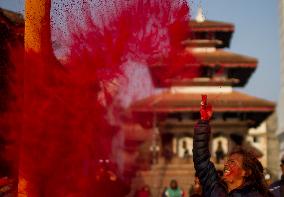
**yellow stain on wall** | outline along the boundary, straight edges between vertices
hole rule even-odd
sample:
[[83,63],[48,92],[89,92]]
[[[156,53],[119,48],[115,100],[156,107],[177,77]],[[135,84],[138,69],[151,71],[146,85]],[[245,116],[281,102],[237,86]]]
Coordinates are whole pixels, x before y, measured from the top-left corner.
[[25,7],[26,12],[25,29],[25,47],[26,51],[28,50],[32,50],[36,52],[43,52],[46,48],[51,47],[51,43],[50,39],[51,35],[50,30],[50,16],[51,0],[26,0]]

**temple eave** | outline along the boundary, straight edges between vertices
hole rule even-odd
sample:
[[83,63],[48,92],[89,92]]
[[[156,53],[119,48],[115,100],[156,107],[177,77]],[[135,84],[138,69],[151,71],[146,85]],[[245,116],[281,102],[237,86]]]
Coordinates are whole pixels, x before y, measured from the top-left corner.
[[[196,107],[175,107],[177,108],[171,107],[173,108],[167,107],[163,108],[163,107],[156,108],[154,107],[150,107],[146,108],[142,107],[141,108],[137,108],[132,110],[134,112],[144,112],[163,113],[167,113],[186,112],[199,112],[200,108]],[[239,107],[241,108],[236,107],[232,107],[228,108],[228,107],[218,108],[214,107],[214,112],[267,112],[269,113],[274,111],[274,107]]]

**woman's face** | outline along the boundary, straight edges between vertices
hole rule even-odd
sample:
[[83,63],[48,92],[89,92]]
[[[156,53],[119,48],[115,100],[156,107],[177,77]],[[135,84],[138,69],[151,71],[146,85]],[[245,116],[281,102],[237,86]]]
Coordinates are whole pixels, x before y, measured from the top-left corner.
[[225,163],[224,168],[223,180],[227,183],[231,183],[238,180],[243,180],[243,178],[245,175],[245,171],[242,166],[243,162],[243,156],[239,154],[231,154],[228,159]]
[[175,181],[171,181],[170,186],[172,189],[176,189],[177,187],[177,182]]

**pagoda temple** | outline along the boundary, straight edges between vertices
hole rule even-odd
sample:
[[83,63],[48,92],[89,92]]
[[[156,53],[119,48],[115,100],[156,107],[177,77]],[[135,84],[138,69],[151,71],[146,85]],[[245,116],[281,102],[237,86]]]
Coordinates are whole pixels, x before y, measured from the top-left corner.
[[[143,153],[150,152],[148,155],[152,155],[151,161],[152,167],[147,171],[141,171],[133,181],[133,186],[134,190],[141,187],[145,183],[151,186],[152,191],[156,196],[160,195],[171,179],[177,179],[187,196],[188,188],[193,182],[194,172],[192,157],[193,129],[195,124],[200,117],[199,111],[200,107],[201,95],[205,93],[208,97],[208,102],[212,104],[214,113],[211,121],[212,139],[210,143],[210,147],[213,159],[216,162],[215,154],[217,149],[221,145],[225,155],[237,145],[244,146],[251,149],[259,158],[264,154],[246,140],[250,129],[259,127],[274,111],[275,107],[275,102],[269,101],[234,90],[235,87],[241,88],[245,86],[256,69],[258,62],[256,58],[241,54],[238,54],[228,50],[235,28],[234,24],[216,21],[207,20],[202,16],[202,12],[200,9],[196,19],[189,22],[188,38],[181,43],[184,47],[185,52],[189,53],[195,57],[197,61],[193,63],[188,63],[183,66],[183,73],[191,72],[193,66],[198,66],[199,71],[197,76],[187,78],[179,75],[174,75],[167,78],[157,78],[155,74],[163,71],[167,67],[161,63],[154,64],[149,66],[153,82],[156,88],[162,90],[158,93],[132,104],[132,110],[134,114],[142,114],[145,116],[152,117],[153,137],[152,141],[144,143],[149,145],[143,147]],[[171,163],[167,163],[166,158],[169,151],[172,153]],[[222,168],[221,166],[217,164],[217,168]],[[186,157],[188,161],[184,161]]]
[[[151,143],[149,150],[153,151],[152,145],[157,146],[154,150],[158,152],[159,160],[163,161],[164,153],[170,149],[174,156],[172,163],[180,164],[180,162],[175,162],[184,158],[186,153],[187,148],[191,157],[193,130],[195,124],[200,117],[199,111],[200,107],[201,95],[204,94],[208,95],[208,102],[212,104],[214,113],[211,123],[212,131],[213,135],[210,146],[213,158],[220,142],[226,155],[235,145],[246,145],[245,140],[250,128],[255,128],[265,121],[268,116],[274,112],[275,103],[234,90],[234,87],[244,87],[248,82],[251,76],[257,68],[258,61],[256,58],[241,54],[238,54],[228,50],[235,28],[234,24],[208,20],[206,20],[198,15],[196,19],[189,22],[190,32],[188,38],[182,42],[185,51],[192,54],[196,58],[201,71],[199,75],[193,78],[182,78],[179,76],[174,76],[164,79],[156,79],[153,74],[153,81],[156,87],[164,89],[162,93],[157,94],[137,102],[132,105],[133,112],[138,113],[147,113],[153,115],[154,126],[156,135]],[[165,64],[150,65],[151,73],[158,73],[163,71]],[[168,178],[167,182],[160,180],[162,186],[157,185],[152,188],[154,190],[160,187],[160,195],[162,187],[167,186]],[[190,68],[194,65],[184,65],[184,72],[190,72]],[[255,149],[251,146],[252,150],[259,156],[263,155],[260,150]],[[155,183],[149,181],[153,179],[143,178],[144,181],[150,185]],[[177,177],[180,172],[175,172],[173,176]],[[183,169],[182,165],[176,169]],[[188,177],[194,175],[185,175]]]

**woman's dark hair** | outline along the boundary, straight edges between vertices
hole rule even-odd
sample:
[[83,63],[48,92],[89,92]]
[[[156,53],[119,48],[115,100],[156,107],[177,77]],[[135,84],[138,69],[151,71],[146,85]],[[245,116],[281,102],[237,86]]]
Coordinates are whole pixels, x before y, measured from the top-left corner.
[[262,165],[258,159],[256,158],[254,154],[245,150],[241,148],[237,148],[239,149],[233,150],[230,154],[230,155],[237,154],[241,155],[243,159],[242,162],[242,168],[245,170],[246,174],[244,180],[244,184],[250,184],[260,193],[264,196],[267,197],[272,196],[272,195],[268,189],[268,186],[265,180],[264,175],[264,169]]
[[171,179],[170,186],[172,189],[177,189],[178,188],[178,184],[176,180],[174,178],[172,181]]

